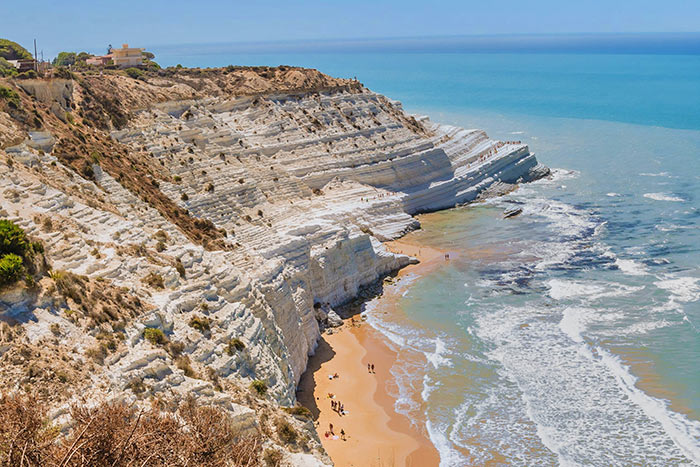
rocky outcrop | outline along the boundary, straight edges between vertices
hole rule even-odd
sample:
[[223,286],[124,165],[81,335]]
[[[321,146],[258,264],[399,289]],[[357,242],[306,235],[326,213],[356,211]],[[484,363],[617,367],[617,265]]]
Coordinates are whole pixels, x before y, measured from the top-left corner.
[[[471,201],[490,186],[524,182],[546,173],[525,144],[491,141],[483,131],[461,129],[407,116],[399,105],[352,82],[336,82],[304,72],[296,77],[283,73],[289,83],[299,78],[300,88],[272,89],[248,75],[246,83],[257,83],[262,90],[247,96],[219,83],[210,96],[190,87],[194,78],[186,75],[173,82],[162,77],[125,83],[125,94],[134,96],[131,105],[119,101],[120,115],[130,116],[124,128],[112,128],[109,136],[124,152],[94,156],[81,173],[65,162],[73,160],[57,153],[51,127],[27,136],[26,144],[6,148],[0,186],[2,213],[41,241],[54,270],[69,271],[93,281],[104,281],[147,304],[147,309],[131,319],[76,321],[70,315],[71,300],[5,301],[0,318],[14,317],[34,345],[57,337],[50,326],[57,324],[63,347],[76,349],[70,358],[85,362],[100,333],[119,333],[125,337],[90,374],[90,398],[108,397],[137,401],[151,395],[180,399],[193,394],[201,401],[225,407],[243,421],[251,413],[223,386],[262,379],[277,402],[287,406],[295,403],[295,388],[320,335],[320,327],[338,324],[333,308],[352,299],[364,288],[413,259],[388,252],[382,244],[420,226],[412,215]],[[197,242],[198,236],[172,220],[183,214],[210,224],[221,237],[215,248]],[[130,78],[105,76],[106,84],[91,76],[89,88],[76,87],[71,102],[82,102],[98,88],[107,88]],[[106,164],[106,157],[122,158],[139,153],[147,178],[124,173],[132,164]],[[146,186],[177,208],[168,211],[142,194]],[[160,329],[169,344],[156,344],[144,338],[145,329]],[[160,97],[156,103],[147,97],[149,86]],[[139,392],[130,390],[137,381]]]

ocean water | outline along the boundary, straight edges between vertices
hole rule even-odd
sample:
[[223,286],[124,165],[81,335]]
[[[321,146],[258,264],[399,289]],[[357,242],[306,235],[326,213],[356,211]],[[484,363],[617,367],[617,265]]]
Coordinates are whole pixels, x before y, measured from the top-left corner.
[[[700,55],[472,54],[451,53],[234,55],[221,51],[214,53],[191,48],[186,54],[163,51],[159,56],[162,63],[218,67],[229,63],[259,65],[293,64],[314,67],[333,75],[357,78],[372,89],[402,101],[406,111],[429,115],[432,120],[486,130],[494,138],[526,141],[541,162],[555,169],[551,178],[528,184],[501,199],[423,216],[423,229],[413,234],[421,242],[455,252],[449,263],[423,276],[406,277],[401,283],[400,315],[377,314],[372,303],[366,307],[370,322],[388,336],[400,355],[394,368],[396,407],[425,430],[440,452],[442,466],[483,465],[700,465],[700,122]],[[502,210],[517,204],[524,212],[515,218],[503,219]]]

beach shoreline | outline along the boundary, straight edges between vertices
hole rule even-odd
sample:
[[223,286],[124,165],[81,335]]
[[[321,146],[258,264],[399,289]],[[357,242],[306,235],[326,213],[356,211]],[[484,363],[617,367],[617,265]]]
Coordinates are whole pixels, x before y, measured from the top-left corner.
[[[393,378],[389,370],[396,362],[398,355],[391,347],[386,337],[357,315],[344,320],[344,325],[323,334],[314,356],[310,357],[307,369],[300,381],[297,396],[300,403],[311,410],[319,438],[336,466],[438,466],[440,460],[439,453],[429,438],[422,422],[418,427],[406,416],[395,411],[396,398],[386,390]],[[445,251],[425,246],[404,237],[384,244],[390,251],[415,257],[420,261],[399,270],[392,282],[399,281],[408,274],[423,274],[445,263]],[[391,287],[386,287],[376,303],[375,312],[397,313],[398,291]],[[342,403],[347,414],[342,416],[331,408],[331,399]],[[327,436],[332,422],[335,435]],[[341,439],[340,429],[346,433],[346,440]],[[374,364],[374,372],[368,371],[368,365]],[[330,378],[337,373],[339,378]]]

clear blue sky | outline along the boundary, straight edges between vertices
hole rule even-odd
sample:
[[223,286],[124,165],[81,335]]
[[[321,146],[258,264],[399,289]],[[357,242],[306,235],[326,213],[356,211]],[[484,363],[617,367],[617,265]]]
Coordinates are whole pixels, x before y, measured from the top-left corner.
[[36,0],[3,0],[4,15],[0,36],[13,39],[28,47],[35,37],[47,55],[62,49],[100,51],[110,43],[116,45],[126,41],[135,46],[149,46],[188,43],[271,41],[310,39],[406,37],[484,34],[602,32],[700,32],[700,0],[385,0],[249,0],[245,1],[201,0],[125,0],[110,2],[91,0],[40,1]]

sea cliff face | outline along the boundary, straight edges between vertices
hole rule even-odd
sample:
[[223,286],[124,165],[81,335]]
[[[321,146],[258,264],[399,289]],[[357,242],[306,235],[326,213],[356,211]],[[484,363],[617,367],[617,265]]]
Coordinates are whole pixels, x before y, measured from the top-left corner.
[[[20,109],[0,106],[1,159],[0,212],[43,243],[52,274],[31,287],[6,288],[0,296],[0,317],[19,339],[0,341],[0,357],[8,361],[19,353],[19,342],[41,355],[51,351],[60,364],[47,357],[44,374],[28,378],[20,365],[2,364],[1,377],[6,390],[28,383],[46,388],[59,417],[70,402],[105,398],[139,402],[151,396],[178,400],[193,394],[200,402],[224,407],[252,429],[260,423],[244,388],[253,380],[265,381],[273,401],[286,407],[295,403],[295,388],[318,341],[329,310],[356,297],[362,289],[412,260],[389,252],[381,244],[420,226],[411,215],[473,201],[488,188],[529,181],[547,173],[524,144],[494,142],[482,131],[450,127],[407,115],[399,105],[353,81],[333,79],[312,70],[280,68],[151,75],[139,80],[111,74],[76,77],[73,81],[4,83],[19,89]],[[173,347],[155,344],[143,337],[147,328],[159,329]],[[73,277],[79,293],[63,293],[56,277]],[[60,371],[68,374],[70,392],[52,377]],[[121,302],[137,300],[133,311],[125,315]],[[124,336],[104,348],[105,334]]]

